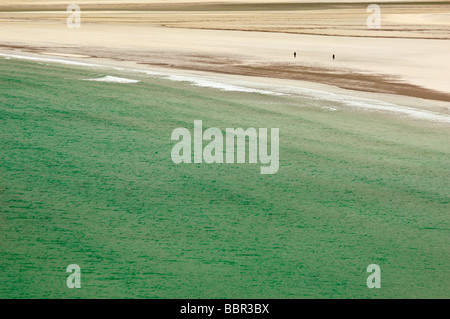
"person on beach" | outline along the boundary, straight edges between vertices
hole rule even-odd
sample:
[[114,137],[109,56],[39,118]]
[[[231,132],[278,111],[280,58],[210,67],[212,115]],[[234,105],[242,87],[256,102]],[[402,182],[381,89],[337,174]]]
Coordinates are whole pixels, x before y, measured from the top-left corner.
[[332,55],[333,60],[335,60],[335,54]]
[[296,52],[294,52],[294,58],[296,58]]

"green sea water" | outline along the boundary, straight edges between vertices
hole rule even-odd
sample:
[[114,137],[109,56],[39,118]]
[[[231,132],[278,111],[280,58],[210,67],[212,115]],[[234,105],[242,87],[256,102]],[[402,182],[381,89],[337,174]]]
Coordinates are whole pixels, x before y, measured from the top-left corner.
[[[448,127],[369,112],[349,110],[330,111],[321,107],[333,107],[330,102],[290,96],[271,96],[252,93],[226,92],[142,75],[21,61],[0,59],[0,298],[450,298],[450,253],[450,147]],[[260,175],[260,164],[173,164],[170,154],[174,143],[170,138],[173,129],[184,126],[192,131],[194,120],[202,120],[204,128],[280,128],[280,169],[275,175]],[[68,289],[66,267],[73,262],[81,267],[81,289]],[[369,289],[366,284],[368,264],[378,264],[381,269],[381,289]],[[142,80],[134,84],[90,82],[82,79],[116,75]]]

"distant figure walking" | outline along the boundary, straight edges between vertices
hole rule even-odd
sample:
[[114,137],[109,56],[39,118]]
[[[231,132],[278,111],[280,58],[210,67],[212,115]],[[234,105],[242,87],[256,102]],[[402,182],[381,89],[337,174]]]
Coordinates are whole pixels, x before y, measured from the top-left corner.
[[294,58],[296,58],[296,52],[294,52]]
[[333,60],[335,60],[335,54],[332,55]]

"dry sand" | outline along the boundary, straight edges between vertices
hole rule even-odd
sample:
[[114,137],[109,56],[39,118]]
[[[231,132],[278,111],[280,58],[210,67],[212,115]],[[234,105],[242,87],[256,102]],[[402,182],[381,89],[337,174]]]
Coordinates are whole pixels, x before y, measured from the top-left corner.
[[[61,54],[87,60],[109,59],[118,63],[134,62],[142,66],[214,72],[223,74],[244,75],[278,80],[310,81],[358,91],[383,93],[450,102],[450,88],[448,79],[450,72],[450,2],[435,2],[411,4],[382,4],[382,29],[367,29],[367,4],[341,3],[328,4],[318,3],[312,4],[283,2],[275,4],[262,1],[240,4],[235,1],[192,3],[188,1],[118,1],[114,3],[106,1],[76,1],[82,8],[82,24],[80,29],[69,29],[66,25],[66,1],[8,0],[0,3],[0,50],[42,53],[53,55]],[[293,58],[293,51],[297,51],[297,59]],[[444,113],[448,113],[448,107],[442,107]]]

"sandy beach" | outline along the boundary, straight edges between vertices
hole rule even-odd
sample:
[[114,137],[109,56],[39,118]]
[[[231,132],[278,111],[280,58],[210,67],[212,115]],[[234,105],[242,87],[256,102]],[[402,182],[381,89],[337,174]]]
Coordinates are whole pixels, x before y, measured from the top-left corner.
[[[141,66],[158,67],[260,77],[277,80],[284,79],[319,83],[346,89],[450,102],[450,89],[448,85],[450,37],[450,5],[447,1],[412,4],[382,4],[382,28],[369,30],[366,25],[368,14],[364,3],[307,4],[287,2],[277,5],[266,1],[216,3],[212,2],[194,3],[187,1],[120,1],[112,3],[101,1],[78,1],[81,8],[81,29],[71,29],[66,26],[66,1],[15,1],[9,0],[0,4],[0,50],[68,56],[91,60],[107,59],[116,63],[132,62]],[[293,51],[297,52],[297,58],[293,58]],[[443,107],[444,114],[449,108]]]

